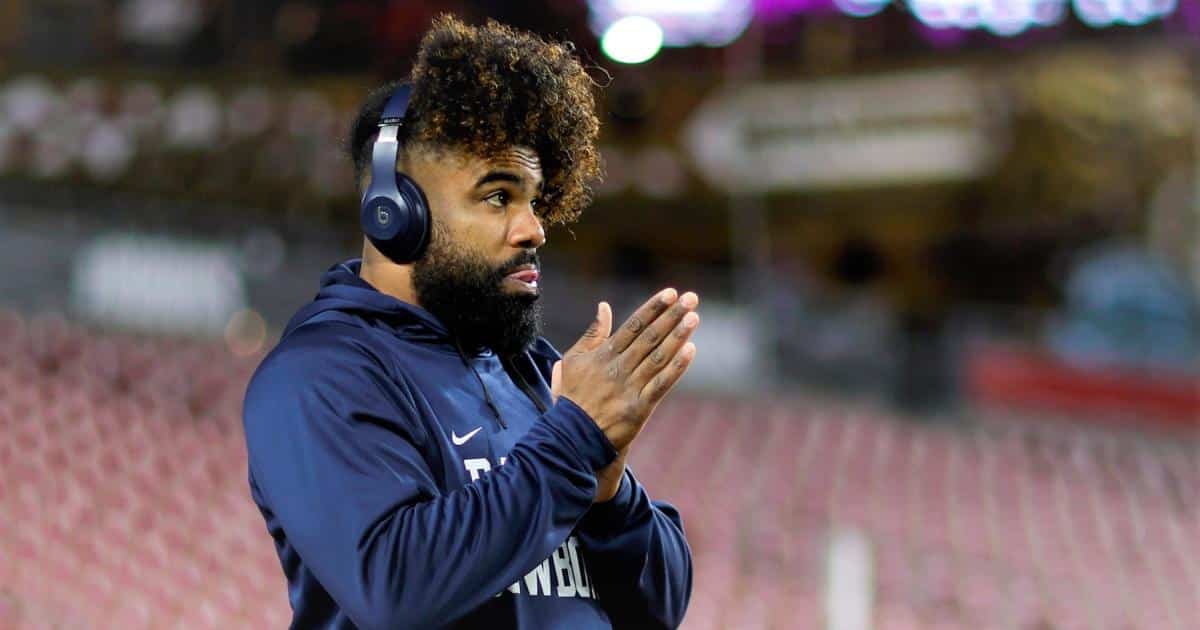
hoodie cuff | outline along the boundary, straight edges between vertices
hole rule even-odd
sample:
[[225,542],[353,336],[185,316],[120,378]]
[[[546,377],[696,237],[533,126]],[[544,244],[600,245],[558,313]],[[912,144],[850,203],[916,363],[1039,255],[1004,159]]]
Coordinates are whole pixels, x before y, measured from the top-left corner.
[[581,531],[593,535],[614,535],[624,530],[627,524],[631,519],[637,491],[636,484],[631,476],[630,470],[626,469],[617,493],[613,498],[606,502],[593,504],[585,514],[579,526]]
[[617,457],[617,451],[603,432],[586,412],[572,401],[564,397],[560,396],[549,414],[555,416],[553,424],[555,428],[564,433],[568,443],[586,465],[589,471],[594,472],[603,469]]

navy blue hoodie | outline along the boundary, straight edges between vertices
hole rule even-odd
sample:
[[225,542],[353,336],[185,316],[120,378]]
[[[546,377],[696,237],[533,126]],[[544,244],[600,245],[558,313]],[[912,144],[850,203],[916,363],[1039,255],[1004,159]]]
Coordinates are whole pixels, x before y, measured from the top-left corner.
[[336,264],[322,277],[320,293],[290,320],[279,343],[260,364],[248,387],[243,408],[251,493],[265,519],[287,578],[294,628],[545,628],[676,627],[681,622],[691,592],[691,558],[678,513],[668,504],[653,502],[628,470],[615,499],[594,506],[595,472],[610,464],[617,452],[584,411],[566,398],[551,401],[550,371],[559,354],[542,338],[522,355],[505,361],[488,351],[472,356],[461,351],[441,323],[426,311],[379,292],[358,276],[359,259]]

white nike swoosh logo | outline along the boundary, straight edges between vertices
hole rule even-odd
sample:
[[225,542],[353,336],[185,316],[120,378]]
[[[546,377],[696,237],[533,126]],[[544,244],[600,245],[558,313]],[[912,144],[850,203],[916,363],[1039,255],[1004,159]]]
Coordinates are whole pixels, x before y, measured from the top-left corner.
[[482,429],[482,427],[479,427],[474,430],[468,433],[461,437],[457,436],[453,430],[452,432],[451,438],[454,445],[459,446],[463,445]]

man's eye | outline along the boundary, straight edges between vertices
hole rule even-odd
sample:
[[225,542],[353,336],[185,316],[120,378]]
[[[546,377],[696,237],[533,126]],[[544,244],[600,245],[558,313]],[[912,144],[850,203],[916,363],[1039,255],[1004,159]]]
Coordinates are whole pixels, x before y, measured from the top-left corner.
[[485,198],[485,201],[494,207],[501,208],[505,207],[509,201],[509,195],[503,191],[499,191]]

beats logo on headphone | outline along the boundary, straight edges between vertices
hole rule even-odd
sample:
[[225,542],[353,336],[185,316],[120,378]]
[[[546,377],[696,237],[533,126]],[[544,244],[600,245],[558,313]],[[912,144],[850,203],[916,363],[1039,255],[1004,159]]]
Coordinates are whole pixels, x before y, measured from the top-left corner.
[[389,259],[400,264],[411,263],[421,256],[429,240],[430,228],[430,217],[427,199],[420,188],[410,177],[396,170],[399,147],[398,132],[404,120],[412,92],[412,84],[403,84],[391,95],[386,103],[379,122],[380,131],[373,147],[370,182],[361,200],[360,219],[362,230],[374,246]]

